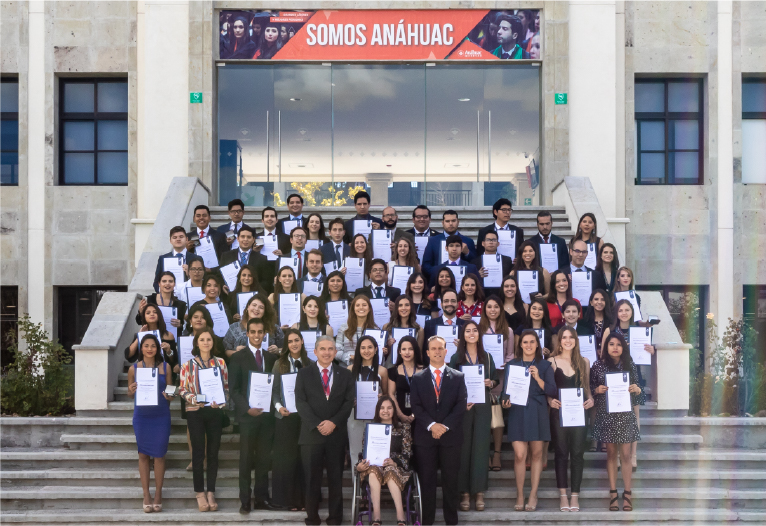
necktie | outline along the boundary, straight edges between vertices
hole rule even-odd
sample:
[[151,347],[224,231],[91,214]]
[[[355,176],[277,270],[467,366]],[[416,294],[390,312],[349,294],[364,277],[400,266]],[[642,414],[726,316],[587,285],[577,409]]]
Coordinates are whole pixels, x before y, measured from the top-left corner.
[[240,262],[242,266],[247,265],[247,253],[245,252],[241,252],[240,255]]
[[256,363],[259,369],[263,370],[263,361],[260,348],[259,350],[258,348],[256,351],[255,357]]
[[547,245],[548,241],[548,236],[544,236],[544,243],[546,243]]
[[293,361],[293,365],[296,370],[296,371],[301,369],[302,368],[302,364],[300,361],[296,360],[297,361]]
[[376,298],[382,298],[382,287],[376,287]]
[[438,403],[438,401],[440,393],[441,379],[441,372],[438,368],[434,372],[435,377],[434,380],[435,385],[434,389],[437,400]]
[[310,280],[313,282],[318,282],[319,280],[319,278],[317,277],[313,278]]
[[302,266],[303,268],[301,253],[300,251],[296,252],[296,253],[298,261],[298,278],[300,279],[302,276]]
[[450,265],[452,266],[456,266],[459,264],[456,262],[450,262]]
[[452,324],[452,320],[448,320],[450,319],[446,320],[445,321],[445,325],[447,325],[451,326]]
[[200,239],[203,239],[205,237],[205,233],[204,231],[200,231],[199,236]]
[[328,369],[324,368],[322,371],[323,384],[324,390],[326,397],[329,397],[330,391]]
[[576,272],[582,272],[584,271],[580,268],[576,269]]
[[419,237],[423,237],[427,236],[427,232],[423,232],[425,233],[417,233],[418,238]]
[[342,264],[342,259],[340,251],[341,245],[336,245],[335,249],[336,261],[338,262],[339,268]]

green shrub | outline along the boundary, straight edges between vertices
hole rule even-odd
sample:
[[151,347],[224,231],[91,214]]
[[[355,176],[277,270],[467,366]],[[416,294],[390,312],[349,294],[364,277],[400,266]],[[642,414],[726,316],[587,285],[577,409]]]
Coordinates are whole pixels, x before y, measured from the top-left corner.
[[18,331],[26,345],[19,350],[19,339],[14,331],[10,331],[7,336],[11,343],[9,349],[13,358],[8,366],[0,387],[0,410],[5,414],[24,416],[54,416],[73,412],[73,397],[69,396],[73,379],[72,367],[64,367],[71,362],[71,358],[57,341],[50,340],[42,325],[32,323],[27,314],[18,320]]

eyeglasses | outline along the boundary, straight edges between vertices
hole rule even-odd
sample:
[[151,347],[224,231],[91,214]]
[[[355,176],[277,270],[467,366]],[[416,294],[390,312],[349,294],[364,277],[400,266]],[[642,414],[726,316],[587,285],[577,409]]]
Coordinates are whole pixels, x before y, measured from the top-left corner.
[[383,214],[382,218],[392,218],[396,217],[396,214]]
[[579,255],[587,255],[588,253],[588,251],[587,250],[583,251],[583,250],[572,249],[572,252]]
[[425,220],[429,218],[429,216],[427,215],[416,215],[415,214],[414,219]]
[[504,208],[500,208],[499,211],[507,213],[509,213],[513,210],[511,208],[505,207]]
[[305,239],[306,237],[305,235],[301,234],[293,234],[293,238],[296,239]]
[[380,273],[385,272],[385,270],[384,268],[376,267],[371,270],[371,272],[376,273]]
[[191,268],[190,267],[189,272],[204,272],[204,268]]

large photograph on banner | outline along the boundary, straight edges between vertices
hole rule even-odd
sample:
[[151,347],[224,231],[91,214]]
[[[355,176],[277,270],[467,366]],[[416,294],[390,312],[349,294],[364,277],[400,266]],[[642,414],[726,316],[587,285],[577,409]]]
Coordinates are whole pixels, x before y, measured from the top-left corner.
[[286,11],[222,10],[219,17],[219,58],[227,60],[416,60],[506,60],[541,59],[540,10],[348,10]]

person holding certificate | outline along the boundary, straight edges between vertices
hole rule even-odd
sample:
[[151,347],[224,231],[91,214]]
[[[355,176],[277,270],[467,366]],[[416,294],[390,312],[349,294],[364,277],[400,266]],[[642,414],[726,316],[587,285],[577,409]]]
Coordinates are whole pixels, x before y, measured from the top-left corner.
[[411,336],[404,336],[399,342],[396,363],[388,369],[388,393],[394,401],[398,417],[400,421],[411,424],[414,420],[412,413],[410,385],[413,377],[416,373],[423,369],[420,347],[416,339]]
[[[530,329],[522,331],[519,344],[516,348],[514,359],[506,363],[506,368],[502,406],[510,409],[508,418],[507,433],[508,440],[512,442],[514,453],[514,467],[517,495],[514,511],[535,511],[538,503],[537,491],[543,464],[543,443],[551,441],[547,397],[556,397],[558,394],[551,365],[543,358],[542,346],[536,332]],[[525,464],[528,452],[531,451],[531,487],[529,499],[524,505],[524,484],[526,472]],[[508,384],[512,368],[514,373],[521,372],[521,378],[526,380],[528,386],[518,387],[516,382]],[[517,393],[524,399],[524,405],[511,404],[511,392],[515,392],[522,388],[526,391]]]
[[448,367],[444,362],[447,352],[445,339],[439,336],[433,336],[427,341],[429,365],[422,371],[414,375],[410,386],[412,407],[415,418],[414,440],[418,474],[421,487],[421,498],[423,513],[422,524],[431,525],[435,522],[437,475],[437,469],[441,470],[444,521],[449,525],[458,524],[458,474],[460,470],[462,444],[464,437],[462,423],[467,405],[467,391],[463,373]]
[[282,294],[298,293],[298,288],[294,269],[289,266],[283,266],[278,270],[273,293],[268,296],[268,299],[274,308],[275,312],[279,313],[279,295]]
[[[502,280],[500,297],[503,299],[503,308],[508,326],[514,331],[524,323],[526,319],[529,306],[522,301],[521,296],[518,290],[518,284],[515,276],[508,275]],[[513,352],[514,345],[512,343],[511,348],[511,352]]]
[[[540,265],[539,259],[535,250],[535,243],[531,240],[527,240],[521,246],[519,250],[521,256],[516,259],[511,275],[516,276],[517,282],[521,282],[522,288],[525,293],[532,296],[538,295],[543,296],[547,296],[550,288],[550,275],[548,271]],[[527,279],[532,277],[531,271],[536,272],[536,279]],[[523,298],[527,297],[522,293]],[[521,272],[525,274],[518,274]]]
[[[356,465],[356,469],[359,473],[362,481],[368,478],[370,487],[372,512],[371,517],[373,525],[381,526],[381,511],[380,502],[382,486],[387,486],[395,505],[398,525],[406,526],[406,518],[403,504],[402,493],[411,475],[410,468],[410,461],[412,453],[412,440],[410,423],[400,421],[395,410],[393,399],[389,396],[382,396],[377,403],[373,423],[390,426],[390,446],[382,465],[371,464],[367,459],[360,460]],[[367,444],[365,435],[363,446],[363,451],[372,447],[372,443]]]
[[395,266],[411,267],[413,272],[420,272],[420,266],[414,241],[406,237],[403,237],[394,243],[392,253],[391,260],[388,265],[389,284],[393,286],[392,280],[393,276],[393,270]]
[[614,245],[610,243],[604,243],[599,250],[595,270],[602,278],[605,286],[604,290],[608,293],[612,293],[617,282],[617,271],[620,267],[617,251]]
[[[143,310],[143,324],[139,332],[158,331],[161,339],[160,347],[160,351],[163,361],[167,363],[172,371],[178,372],[177,344],[173,334],[168,331],[163,317],[158,306],[150,303],[145,306]],[[135,363],[143,358],[139,348],[138,334],[136,334],[135,340],[124,350],[125,358],[129,363]]]
[[624,484],[623,503],[623,511],[629,511],[633,509],[631,496],[632,470],[627,468],[631,461],[631,444],[641,440],[636,414],[630,410],[619,412],[608,412],[608,397],[607,374],[620,373],[628,376],[630,405],[634,407],[638,405],[638,400],[641,390],[639,386],[636,367],[631,358],[626,341],[620,334],[614,332],[605,336],[603,344],[604,356],[591,367],[590,384],[596,410],[596,416],[593,432],[593,438],[607,445],[607,471],[610,487],[610,511],[619,511],[618,503],[618,493],[616,489],[618,465],[618,453],[623,467],[621,471]]
[[[584,241],[580,239],[575,239],[570,244],[570,252],[571,260],[570,265],[558,270],[563,270],[566,274],[572,285],[572,295],[582,303],[586,302],[593,290],[606,288],[602,275],[594,271],[596,260],[595,244],[588,244]],[[587,259],[592,255],[592,262]]]
[[443,268],[437,273],[436,284],[431,287],[431,293],[428,297],[431,305],[431,317],[439,317],[442,313],[439,304],[443,291],[448,290],[457,291],[455,276],[448,268]]
[[426,319],[430,319],[431,313],[431,301],[427,298],[428,294],[426,288],[426,283],[423,274],[419,272],[415,272],[409,277],[404,294],[411,300],[412,306],[412,310],[415,312],[416,318],[421,320],[420,325],[424,327]]
[[[376,382],[377,398],[387,393],[388,385],[388,374],[386,368],[379,364],[377,341],[373,337],[364,335],[359,338],[357,344],[352,364],[346,367],[351,371],[356,382]],[[349,451],[352,462],[357,461],[362,445],[362,440],[366,423],[371,423],[371,419],[356,418],[362,412],[361,400],[355,395],[355,411],[349,416],[347,426],[349,441]],[[359,383],[357,389],[356,395],[358,395]]]
[[[455,273],[462,272],[463,276],[470,274],[478,275],[478,269],[474,264],[470,263],[463,259],[462,247],[465,246],[460,236],[456,234],[446,236],[445,244],[445,248],[447,252],[447,258],[440,264],[434,266],[431,271],[431,287],[436,284],[439,271],[446,268]],[[465,267],[464,269],[456,268],[457,267]],[[455,279],[459,280],[456,274]],[[432,240],[429,244],[434,242]]]
[[273,367],[274,383],[272,394],[272,402],[274,406],[275,426],[274,434],[277,439],[273,442],[272,461],[272,500],[274,504],[290,511],[305,511],[303,470],[300,461],[300,450],[298,445],[301,426],[301,417],[295,410],[295,384],[298,371],[311,365],[312,361],[307,354],[301,332],[290,328],[285,334],[285,345]]
[[[232,323],[231,312],[226,304],[228,297],[223,293],[221,279],[218,275],[210,273],[204,276],[202,282],[202,292],[205,294],[204,298],[194,303],[192,306],[199,305],[205,306],[210,305],[214,305],[218,303],[222,303],[227,325]],[[223,296],[219,299],[219,295]]]
[[601,343],[604,334],[613,323],[612,317],[613,309],[611,302],[611,296],[605,291],[601,289],[597,289],[592,293],[589,304],[589,308],[585,311],[581,323],[587,326],[596,339],[596,351],[599,358],[601,357]]
[[325,227],[322,216],[318,213],[311,213],[306,220],[306,227],[308,231],[308,241],[319,241],[319,244],[317,248],[321,248],[322,245],[328,241],[325,231]]
[[541,265],[551,273],[558,269],[569,265],[569,259],[568,248],[566,242],[563,238],[552,233],[552,217],[549,211],[543,210],[537,214],[536,220],[538,233],[530,239],[534,242],[535,246]]
[[322,265],[322,253],[317,249],[312,249],[306,253],[306,271],[303,276],[298,282],[298,288],[299,292],[317,297],[321,295],[324,279],[324,269]]
[[558,337],[554,332],[548,314],[548,308],[545,301],[540,298],[535,298],[530,305],[525,321],[514,331],[515,335],[514,350],[519,346],[521,334],[526,330],[531,329],[537,333],[543,347],[543,355],[547,357],[558,344]]
[[283,329],[277,325],[277,318],[271,303],[256,295],[248,300],[241,320],[230,325],[226,335],[223,340],[223,345],[226,350],[226,356],[229,357],[235,353],[247,347],[248,338],[246,330],[247,323],[250,319],[257,318],[263,320],[266,332],[263,340],[269,342],[266,350],[270,353],[278,355],[283,344]]
[[[132,423],[135,435],[139,458],[139,470],[143,492],[143,509],[146,513],[162,511],[162,491],[165,469],[165,458],[168,448],[171,425],[171,417],[169,404],[170,398],[165,392],[166,385],[172,385],[171,369],[163,360],[159,342],[154,335],[147,335],[142,339],[140,353],[143,359],[128,369],[128,394],[136,399]],[[150,493],[150,458],[154,458],[155,486],[155,495],[153,500]]]
[[369,298],[363,295],[355,296],[349,305],[347,322],[341,325],[337,331],[336,344],[338,353],[335,358],[340,364],[347,365],[353,363],[358,343],[359,338],[363,335],[365,330],[372,329],[381,330],[375,323],[373,315],[372,308]]
[[187,305],[183,299],[176,296],[176,276],[171,272],[162,272],[158,279],[159,291],[148,296],[142,299],[139,305],[139,309],[135,318],[137,324],[143,324],[143,312],[147,304],[152,304],[164,307],[172,307],[176,309],[176,317],[171,319],[169,323],[166,320],[166,326],[170,325],[178,330],[182,330],[187,309]]
[[[174,276],[178,275],[177,283],[181,283],[188,278],[188,266],[197,256],[187,251],[186,247],[188,239],[184,227],[180,226],[175,226],[170,229],[170,242],[173,250],[159,256],[155,272],[155,277],[153,285],[155,292],[160,292],[159,284],[162,273],[171,268],[166,268],[165,258],[181,258],[179,269],[177,260],[174,266]],[[172,260],[168,263],[173,265]]]
[[[395,349],[396,341],[393,335],[393,329],[415,329],[415,337],[419,348],[421,348],[424,340],[424,333],[423,328],[416,322],[416,314],[412,306],[412,302],[410,298],[404,295],[400,295],[396,300],[390,322],[384,325],[382,329],[389,332],[387,343],[389,349]],[[398,361],[390,352],[387,358],[389,367],[393,361]]]
[[[217,511],[218,507],[214,496],[218,469],[218,456],[224,422],[228,417],[225,412],[226,398],[228,390],[228,370],[224,360],[213,355],[215,333],[210,328],[202,329],[195,337],[192,354],[194,358],[182,366],[180,394],[187,402],[187,423],[192,446],[193,481],[199,512]],[[207,464],[207,492],[205,492],[205,460]]]
[[[441,299],[443,314],[427,321],[424,330],[424,337],[427,341],[432,336],[436,335],[439,326],[457,326],[459,335],[465,321],[457,317],[456,313],[458,301],[456,292],[451,289],[443,289]],[[457,349],[450,345],[452,353]]]
[[[640,312],[641,304],[641,299],[639,294],[635,293],[634,279],[632,270],[627,267],[620,267],[617,273],[617,280],[613,288],[613,298],[616,304],[617,298],[617,293],[634,291],[635,305]],[[640,320],[636,320],[639,325],[644,326],[648,325]]]
[[303,299],[300,322],[293,325],[290,329],[295,329],[301,331],[315,331],[324,335],[334,336],[332,327],[328,322],[324,306],[319,299],[313,296],[308,296]]
[[275,509],[269,499],[268,475],[272,445],[274,437],[274,418],[270,410],[271,396],[267,407],[251,407],[250,398],[254,373],[271,373],[276,356],[263,348],[263,341],[265,333],[264,322],[258,318],[250,318],[247,323],[247,348],[237,351],[230,359],[231,395],[240,432],[239,483],[239,496],[241,503],[240,513],[247,514],[251,509],[251,473],[254,469],[255,476],[253,493],[254,509]]
[[[241,267],[237,276],[237,282],[234,290],[230,291],[228,295],[227,305],[232,315],[232,320],[237,323],[241,318],[240,311],[244,312],[244,308],[248,299],[254,294],[266,295],[256,277],[256,273],[253,267],[246,265]],[[243,294],[243,296],[238,295]]]
[[461,284],[461,289],[458,296],[458,306],[456,312],[457,316],[465,321],[469,321],[474,318],[482,316],[481,315],[485,297],[484,291],[477,276],[473,274],[467,274],[464,278]]
[[344,259],[349,256],[349,245],[344,241],[345,233],[344,221],[341,218],[337,217],[331,220],[329,224],[330,240],[320,247],[323,257],[323,264],[336,263],[338,268],[342,268]]
[[[589,212],[582,215],[578,223],[575,235],[570,242],[570,247],[573,246],[575,240],[581,240],[589,245],[593,245],[594,251],[597,254],[603,245],[603,239],[597,236],[597,223],[595,215]],[[594,264],[591,268],[595,267],[595,261]]]
[[481,244],[484,250],[482,255],[471,261],[478,269],[478,276],[482,278],[485,292],[487,296],[494,294],[501,296],[502,292],[501,287],[497,287],[494,283],[501,283],[502,278],[511,272],[513,265],[513,259],[505,255],[498,253],[499,241],[497,231],[491,230],[486,232],[484,239]]
[[548,313],[552,326],[556,327],[561,325],[563,321],[563,315],[562,306],[565,301],[573,299],[571,282],[565,270],[558,270],[551,274],[550,282],[551,286],[548,294],[546,298]]
[[495,380],[496,372],[495,363],[491,355],[485,352],[479,325],[473,321],[467,321],[463,328],[463,333],[456,351],[449,363],[450,368],[464,371],[468,388],[469,378],[466,368],[471,368],[480,372],[483,379],[482,402],[467,404],[463,420],[463,442],[461,452],[460,470],[458,476],[458,490],[461,495],[460,509],[467,512],[470,508],[470,496],[474,495],[476,511],[484,511],[484,493],[488,488],[488,477],[487,460],[489,456],[489,448],[492,414],[490,392],[497,384]]
[[344,277],[343,271],[337,270],[328,274],[328,275],[325,281],[326,286],[323,289],[320,299],[325,306],[329,302],[331,302],[343,300],[350,301],[351,297],[348,292]]
[[178,288],[182,300],[184,300],[189,308],[197,301],[192,298],[204,296],[202,292],[202,279],[205,274],[204,262],[200,259],[193,259],[188,264],[189,279],[180,286]]
[[[550,427],[555,447],[555,468],[557,484],[560,494],[560,511],[580,511],[579,496],[583,472],[586,437],[585,416],[584,411],[593,407],[594,402],[590,392],[590,361],[580,355],[578,333],[570,327],[564,327],[559,332],[559,347],[548,360],[553,368],[556,386],[561,396],[549,399],[550,411]],[[563,415],[567,415],[571,412],[580,425],[562,425]],[[567,493],[567,464],[571,465],[571,505]],[[574,405],[563,395],[572,393],[576,389]],[[582,424],[578,422],[582,416]]]
[[[229,246],[225,235],[210,227],[210,211],[207,205],[197,205],[194,210],[193,218],[196,228],[192,231],[187,233],[187,251],[195,252],[195,247],[200,245],[200,240],[207,238],[211,240],[214,252],[213,255],[216,261],[225,252],[229,250]],[[215,267],[206,267],[206,272],[211,270]]]

